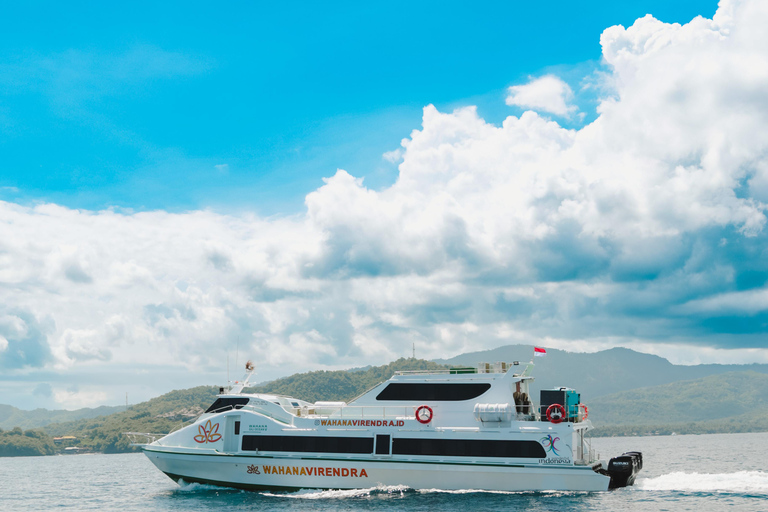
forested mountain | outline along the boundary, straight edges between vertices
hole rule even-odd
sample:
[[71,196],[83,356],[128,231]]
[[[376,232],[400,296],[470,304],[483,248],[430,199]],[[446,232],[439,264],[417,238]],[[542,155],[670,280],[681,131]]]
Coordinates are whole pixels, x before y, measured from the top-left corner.
[[715,375],[699,379],[617,393],[596,398],[590,401],[588,406],[590,418],[598,429],[596,434],[613,435],[641,434],[650,432],[665,433],[751,432],[768,430],[768,375],[752,371],[743,371]]
[[[594,353],[574,353],[548,348],[546,356],[535,358],[534,383],[535,397],[539,390],[565,386],[578,390],[584,400],[592,400],[597,397],[623,391],[706,377],[730,372],[746,370],[768,374],[768,364],[736,365],[705,364],[689,366],[673,364],[661,357],[637,352],[626,348],[615,348]],[[491,350],[464,354],[448,359],[434,361],[443,364],[464,364],[473,366],[480,361],[531,361],[533,354],[533,345],[509,345]]]
[[327,401],[349,401],[360,395],[376,385],[390,378],[397,371],[404,371],[445,369],[445,366],[429,361],[411,358],[407,359],[402,358],[387,365],[362,369],[331,371],[321,371],[297,374],[266,383],[247,389],[248,392],[284,394],[311,402],[320,400]]
[[22,428],[17,427],[9,431],[4,431],[0,430],[0,457],[15,456],[50,455],[57,453],[57,449],[52,438],[42,431],[35,430],[22,431]]
[[44,429],[48,434],[55,436],[68,435],[77,436],[79,446],[101,452],[111,453],[131,450],[129,440],[122,434],[129,431],[140,432],[166,433],[179,428],[188,422],[197,418],[215,399],[218,388],[211,386],[201,386],[193,388],[173,391],[145,402],[131,406],[125,411],[106,416],[72,422],[47,425]]
[[0,429],[11,429],[15,427],[19,427],[23,429],[31,429],[43,427],[49,424],[54,423],[73,421],[107,415],[120,411],[125,410],[125,406],[103,406],[95,408],[84,408],[72,411],[64,410],[49,410],[40,408],[28,411],[19,409],[13,406],[0,404]]

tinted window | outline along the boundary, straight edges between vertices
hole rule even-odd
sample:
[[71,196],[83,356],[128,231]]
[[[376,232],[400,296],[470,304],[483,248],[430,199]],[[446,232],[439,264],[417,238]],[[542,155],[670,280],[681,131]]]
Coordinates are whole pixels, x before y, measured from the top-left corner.
[[375,455],[390,455],[390,435],[386,434],[377,434],[376,437],[376,446]]
[[453,439],[424,439],[394,438],[391,453],[399,455],[421,455],[454,456],[493,457],[546,458],[546,453],[543,447],[537,441],[496,441]]
[[239,409],[249,402],[249,398],[219,398],[204,412],[209,413],[215,413],[222,412],[234,409]]
[[255,435],[244,435],[242,445],[242,451],[256,451],[303,452],[369,454],[373,452],[373,438],[335,437],[305,436],[277,436]]
[[473,399],[481,395],[492,386],[488,383],[391,383],[377,396],[377,400],[402,401],[459,401]]

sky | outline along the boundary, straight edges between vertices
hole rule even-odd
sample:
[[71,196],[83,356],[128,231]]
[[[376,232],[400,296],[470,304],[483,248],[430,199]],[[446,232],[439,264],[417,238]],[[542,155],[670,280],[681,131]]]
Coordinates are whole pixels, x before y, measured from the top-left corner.
[[216,7],[203,3],[134,3],[123,5],[20,3],[6,8],[0,27],[0,402],[20,407],[75,408],[147,400],[169,390],[236,379],[246,358],[255,360],[259,381],[303,371],[383,364],[402,356],[440,358],[517,342],[576,351],[594,351],[620,346],[663,356],[678,364],[768,362],[768,250],[765,218],[768,185],[768,4],[754,0],[725,0],[721,2],[553,2],[540,6],[512,2],[335,4],[230,2]]

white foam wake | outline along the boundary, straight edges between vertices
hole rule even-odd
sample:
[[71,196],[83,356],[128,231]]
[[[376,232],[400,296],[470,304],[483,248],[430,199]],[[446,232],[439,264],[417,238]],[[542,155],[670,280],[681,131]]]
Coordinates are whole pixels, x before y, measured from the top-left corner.
[[178,483],[179,487],[175,489],[178,492],[195,492],[211,490],[220,490],[237,491],[236,489],[206,484],[194,483],[188,483],[181,480]]
[[435,489],[419,489],[417,492],[421,494],[437,493],[448,494],[503,494],[507,495],[518,494],[547,494],[556,495],[577,494],[587,492],[585,491],[556,491],[552,490],[544,491],[511,491],[493,490],[471,489],[463,489],[453,490],[439,489],[433,488]]
[[380,494],[401,495],[405,492],[411,489],[406,486],[382,486],[363,489],[339,490],[318,490],[306,489],[291,493],[273,493],[267,492],[261,493],[265,496],[302,499],[338,499],[367,497],[373,494]]
[[424,494],[434,493],[453,494],[474,494],[478,493],[501,494],[519,494],[519,492],[509,491],[488,491],[472,489],[464,489],[452,490],[438,489],[422,489],[418,490],[419,493]]
[[722,492],[729,493],[743,493],[768,494],[768,473],[759,471],[740,471],[733,473],[710,474],[702,473],[690,473],[678,472],[666,474],[654,478],[638,479],[636,486],[641,489],[659,491]]

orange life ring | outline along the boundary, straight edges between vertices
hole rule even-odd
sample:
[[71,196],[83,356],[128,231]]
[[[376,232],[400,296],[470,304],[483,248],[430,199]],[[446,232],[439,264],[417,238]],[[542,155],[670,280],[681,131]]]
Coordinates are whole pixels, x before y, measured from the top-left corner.
[[547,409],[546,414],[547,419],[552,423],[556,424],[562,422],[565,418],[565,410],[563,406],[555,403],[550,405]]
[[586,404],[579,404],[580,407],[583,408],[584,413],[581,419],[583,421],[587,419],[588,417],[588,408]]
[[432,408],[426,405],[422,405],[417,408],[415,412],[415,416],[417,421],[423,424],[427,424],[431,421],[433,416],[433,412]]

